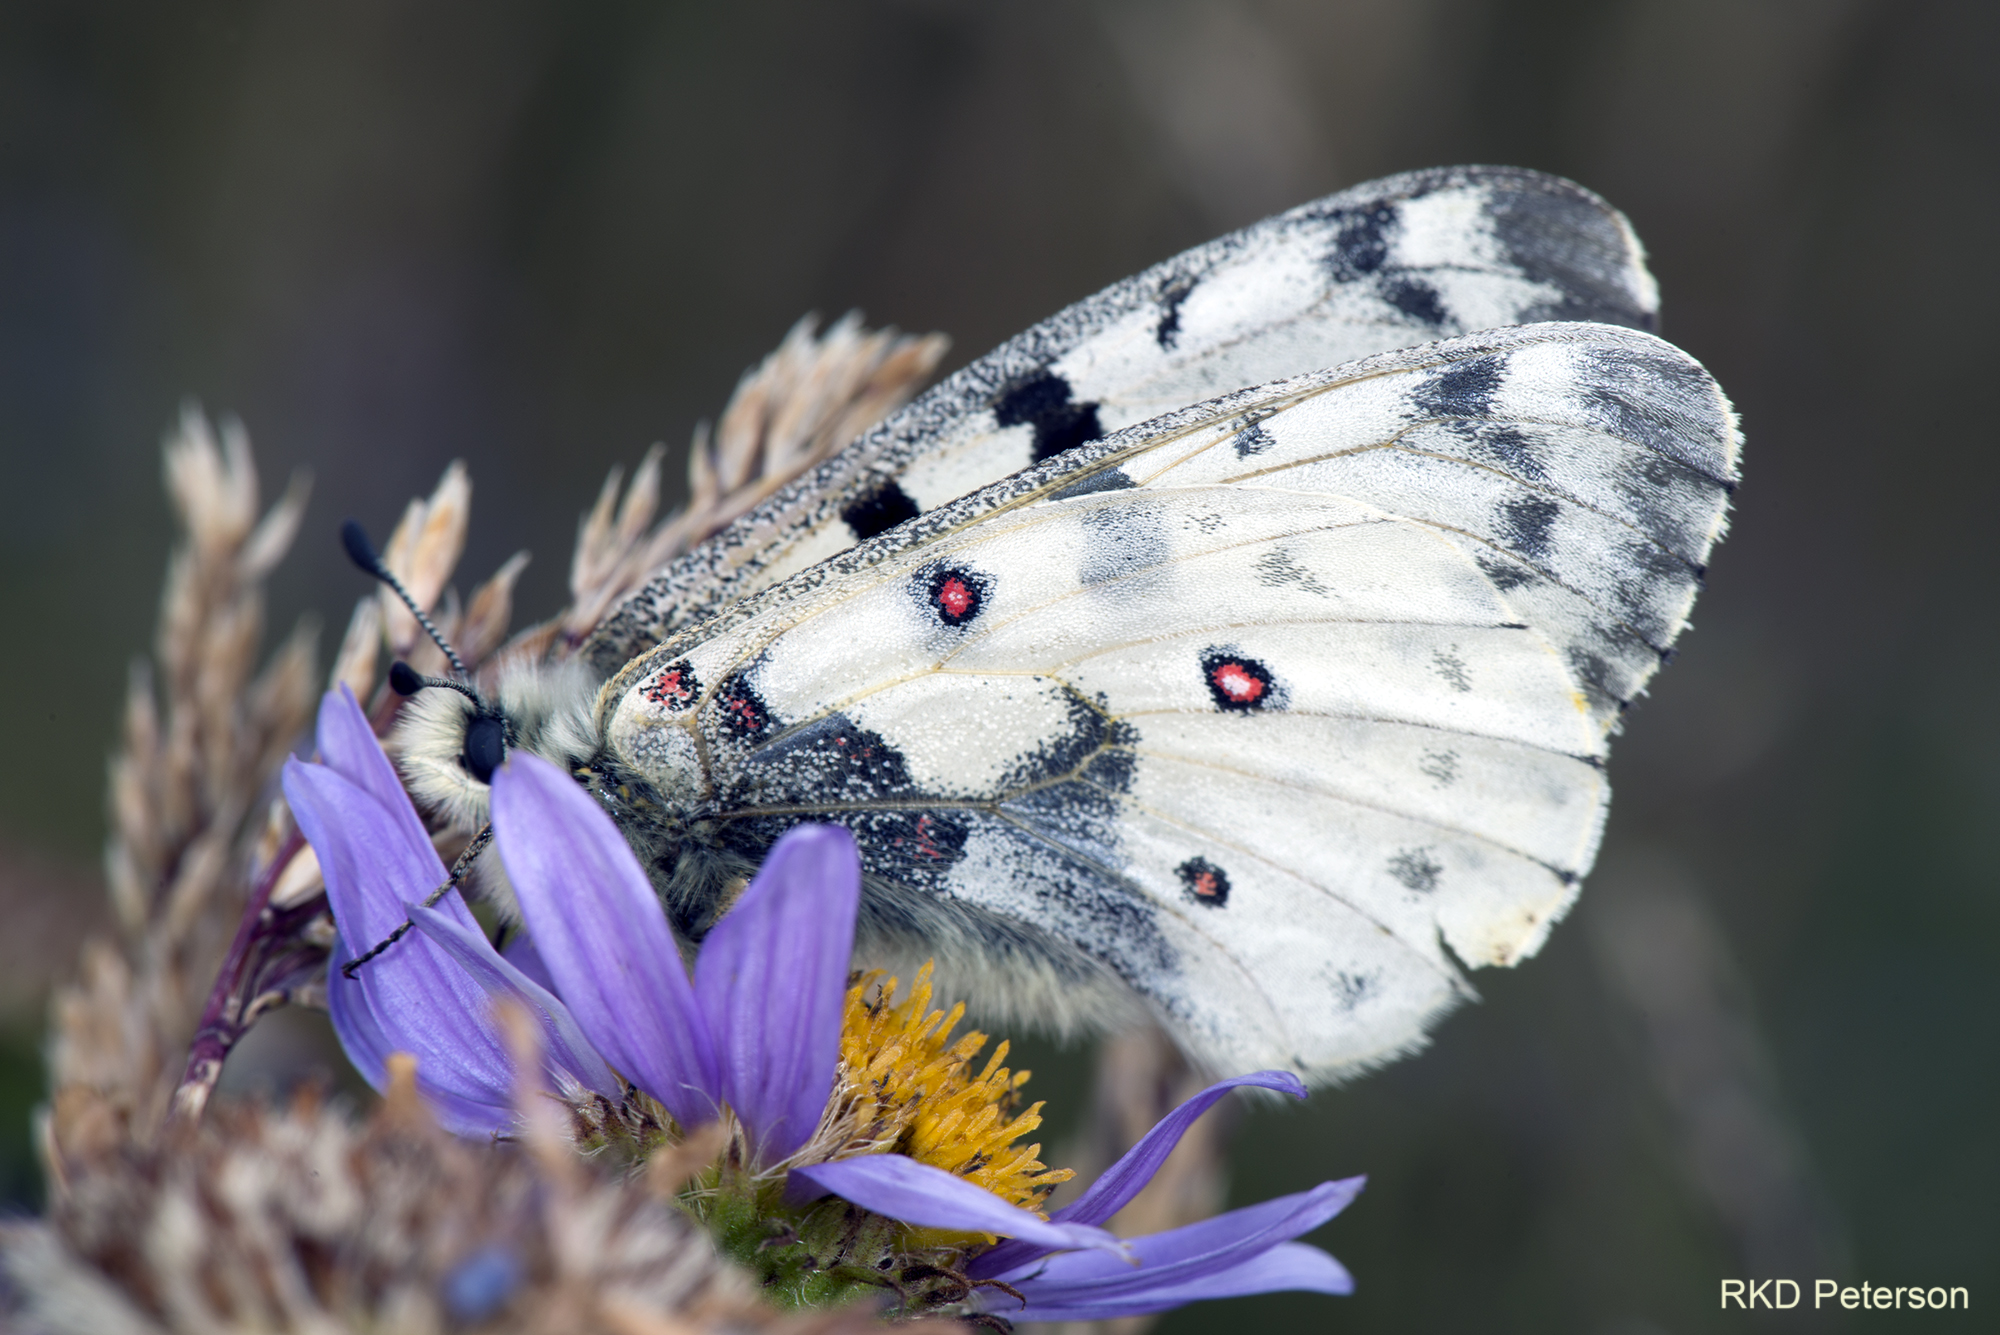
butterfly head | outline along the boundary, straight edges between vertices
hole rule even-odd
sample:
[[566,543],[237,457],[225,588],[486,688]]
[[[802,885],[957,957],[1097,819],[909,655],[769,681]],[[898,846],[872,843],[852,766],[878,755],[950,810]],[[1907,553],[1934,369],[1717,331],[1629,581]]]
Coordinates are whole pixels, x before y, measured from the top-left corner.
[[514,750],[527,749],[571,770],[588,760],[597,748],[590,723],[595,680],[578,663],[547,669],[525,663],[503,669],[491,691],[485,694],[462,682],[420,675],[399,662],[391,670],[391,687],[408,698],[390,744],[409,789],[421,805],[443,816],[454,827],[469,833],[487,821],[492,776]]
[[524,747],[570,769],[588,758],[595,749],[588,716],[596,682],[581,664],[544,671],[530,663],[503,668],[489,695],[474,686],[465,663],[376,552],[359,524],[351,520],[342,525],[342,543],[355,565],[394,591],[452,666],[452,677],[424,676],[402,661],[392,665],[388,679],[393,690],[409,699],[391,740],[406,782],[417,800],[466,833],[477,830],[488,821],[491,779],[512,749]]

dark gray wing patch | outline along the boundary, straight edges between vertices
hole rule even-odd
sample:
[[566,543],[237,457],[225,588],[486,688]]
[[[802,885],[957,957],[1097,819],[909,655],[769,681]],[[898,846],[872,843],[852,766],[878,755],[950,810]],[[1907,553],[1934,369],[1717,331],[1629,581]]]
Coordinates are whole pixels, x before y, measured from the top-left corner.
[[1495,356],[1485,356],[1458,362],[1433,372],[1413,396],[1419,410],[1440,417],[1478,418],[1490,414],[1494,395],[1501,388],[1504,366],[1503,360]]
[[1621,216],[1576,193],[1529,188],[1523,182],[1497,181],[1488,206],[1494,232],[1514,266],[1548,280],[1562,295],[1523,312],[1521,322],[1584,321],[1623,325],[1647,332],[1658,332],[1657,300],[1633,302],[1627,271],[1627,256],[1637,244]]
[[1322,201],[1318,214],[1336,224],[1336,236],[1323,262],[1335,282],[1348,283],[1377,274],[1388,260],[1390,234],[1399,226],[1399,215],[1394,203],[1384,201],[1353,208],[1342,208],[1330,201]]

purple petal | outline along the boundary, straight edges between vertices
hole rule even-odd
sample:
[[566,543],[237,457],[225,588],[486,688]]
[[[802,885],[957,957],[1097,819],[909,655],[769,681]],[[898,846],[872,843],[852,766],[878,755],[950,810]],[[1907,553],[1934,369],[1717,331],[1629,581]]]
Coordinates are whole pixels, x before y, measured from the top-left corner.
[[380,1028],[359,981],[347,979],[340,969],[354,957],[336,936],[328,968],[327,997],[331,1021],[347,1057],[371,1087],[379,1091],[387,1086],[386,1059],[399,1048]]
[[1123,1245],[1106,1231],[1089,1225],[1052,1223],[1012,1205],[987,1190],[943,1170],[899,1155],[879,1154],[793,1168],[788,1178],[794,1185],[802,1179],[821,1192],[835,1194],[872,1212],[922,1227],[989,1233],[1032,1240],[1046,1249],[1092,1248],[1123,1258]]
[[[396,1051],[409,1052],[417,1058],[417,1084],[420,1093],[446,1130],[468,1137],[488,1136],[508,1128],[514,1121],[509,1067],[485,1073],[498,1079],[438,1082],[439,1064],[427,1060],[405,1036],[393,1037],[370,1003],[370,986],[346,979],[340,968],[354,957],[337,941],[329,964],[328,1005],[333,1025],[350,1061],[376,1091],[385,1091],[388,1084],[385,1061]],[[362,970],[365,979],[372,964]]]
[[1005,1279],[1027,1295],[1031,1306],[1061,1308],[1084,1305],[1153,1302],[1156,1295],[1235,1269],[1273,1248],[1321,1225],[1345,1207],[1366,1182],[1360,1177],[1322,1184],[1310,1191],[1267,1201],[1186,1226],[1128,1241],[1140,1264],[1136,1267],[1114,1263],[1096,1254],[1068,1253],[1038,1259],[995,1277]]
[[653,887],[612,821],[566,773],[541,758],[517,750],[493,777],[492,800],[496,843],[525,919],[559,994],[592,1044],[609,1063],[656,1097],[685,1128],[712,1119],[719,1094],[713,1046]]
[[524,933],[516,933],[500,953],[505,959],[538,985],[552,993],[556,991],[554,982],[531,937]]
[[[487,1015],[488,1001],[472,978],[433,941],[412,934],[363,967],[355,981],[337,975],[329,981],[330,999],[343,1042],[359,1070],[379,1090],[384,1084],[383,1060],[392,1051],[408,1051],[418,1060],[418,1084],[453,1130],[487,1131],[492,1117],[511,1116],[511,1059]],[[404,902],[430,893],[444,873],[427,839],[414,838],[388,807],[326,766],[287,761],[282,785],[301,829],[316,852],[338,924],[343,963],[385,938],[405,919]],[[470,913],[454,891],[437,911],[469,927]]]
[[1231,1268],[1179,1283],[1161,1283],[1149,1289],[1120,1298],[1066,1299],[1059,1305],[1031,1286],[1023,1289],[1030,1302],[1024,1310],[1013,1297],[994,1290],[980,1290],[978,1302],[983,1309],[1015,1322],[1093,1321],[1163,1312],[1196,1301],[1286,1291],[1309,1291],[1340,1295],[1353,1293],[1354,1283],[1346,1269],[1328,1253],[1304,1243],[1283,1242]]
[[[367,790],[328,767],[287,760],[281,783],[300,827],[320,863],[338,930],[354,954],[360,955],[404,924],[406,901],[425,899],[448,875],[400,788],[394,804],[381,802]],[[453,917],[470,926],[473,921],[455,894],[443,901],[454,904]]]
[[317,719],[316,743],[322,763],[387,806],[408,810],[411,823],[422,830],[395,770],[349,688],[344,683],[323,696]]
[[[1195,1095],[1158,1122],[1143,1138],[1101,1175],[1076,1201],[1051,1216],[1057,1221],[1104,1224],[1145,1187],[1195,1121],[1225,1094],[1238,1087],[1258,1087],[1306,1097],[1305,1085],[1295,1076],[1282,1071],[1262,1071],[1217,1082]],[[976,1277],[990,1277],[1025,1263],[1039,1253],[1025,1242],[1003,1244],[978,1258],[969,1272]]]
[[802,826],[789,832],[771,849],[757,875],[704,941],[694,969],[694,992],[716,1044],[722,1095],[742,1120],[751,1138],[754,1159],[781,1162],[805,1143],[816,1129],[832,1088],[837,1063],[860,888],[860,864],[851,833],[838,826]]
[[1193,1123],[1225,1094],[1238,1087],[1255,1087],[1285,1092],[1303,1100],[1308,1092],[1298,1077],[1286,1072],[1271,1070],[1230,1078],[1211,1085],[1162,1118],[1137,1144],[1110,1167],[1076,1201],[1058,1213],[1058,1218],[1099,1225],[1112,1217],[1148,1183]]
[[550,1066],[567,1072],[583,1085],[616,1101],[625,1090],[582,1034],[570,1012],[561,1001],[496,952],[481,931],[460,924],[447,915],[413,902],[407,908],[416,927],[450,954],[491,998],[509,997],[529,1007],[541,1023]]

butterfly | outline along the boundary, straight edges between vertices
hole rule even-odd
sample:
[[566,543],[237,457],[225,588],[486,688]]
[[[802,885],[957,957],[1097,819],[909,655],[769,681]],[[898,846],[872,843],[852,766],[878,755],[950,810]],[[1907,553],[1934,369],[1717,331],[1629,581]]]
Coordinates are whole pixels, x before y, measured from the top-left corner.
[[1683,630],[1737,479],[1740,437],[1730,404],[1702,366],[1656,336],[1657,292],[1626,219],[1581,186],[1522,169],[1456,168],[1399,175],[1318,200],[1185,253],[1081,301],[962,369],[658,574],[611,615],[565,669],[518,668],[489,693],[426,691],[406,710],[399,752],[413,793],[471,830],[484,821],[486,781],[511,747],[565,764],[610,810],[650,873],[681,939],[698,942],[778,835],[802,821],[852,830],[865,867],[856,963],[906,967],[934,957],[940,981],[985,1016],[1071,1030],[1153,1016],[1206,1068],[1227,1073],[1277,1067],[1329,1081],[1417,1048],[1436,1019],[1472,994],[1464,971],[1530,957],[1574,900],[1604,829],[1608,739]]

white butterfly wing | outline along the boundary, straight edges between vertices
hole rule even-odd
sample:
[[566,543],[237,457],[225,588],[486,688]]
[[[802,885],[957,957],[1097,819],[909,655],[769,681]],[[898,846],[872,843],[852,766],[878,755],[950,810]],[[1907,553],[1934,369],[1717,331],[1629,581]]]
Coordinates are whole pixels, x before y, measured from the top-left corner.
[[1375,182],[1311,203],[1184,253],[1074,305],[971,364],[661,573],[598,631],[586,653],[607,675],[675,630],[900,523],[1110,432],[1234,390],[1473,330],[1543,320],[1593,320],[1651,330],[1657,314],[1657,294],[1630,226],[1602,200],[1570,182],[1520,169],[1472,167],[1415,172]]
[[1701,367],[1652,336],[1600,325],[1556,324],[1502,330],[1399,352],[1204,403],[1074,450],[793,577],[631,664],[601,697],[609,743],[748,856],[800,820],[834,820],[854,830],[870,875],[866,928],[881,943],[911,933],[970,978],[1013,980],[987,1004],[1051,1012],[1061,1000],[1020,994],[1108,972],[1149,1000],[1193,1052],[1227,1071],[1283,1065],[1323,1079],[1406,1051],[1467,989],[1456,964],[1509,964],[1535,951],[1593,861],[1608,796],[1602,765],[1616,712],[1642,688],[1683,626],[1736,476],[1738,440],[1729,406]]

